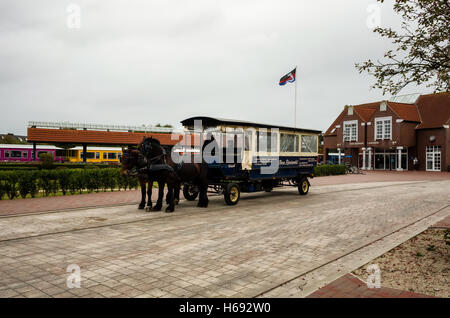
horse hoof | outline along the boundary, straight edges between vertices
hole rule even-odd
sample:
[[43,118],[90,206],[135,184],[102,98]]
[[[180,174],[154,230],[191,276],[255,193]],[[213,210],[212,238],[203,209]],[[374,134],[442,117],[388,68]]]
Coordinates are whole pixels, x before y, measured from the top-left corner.
[[156,212],[157,212],[161,211],[161,207],[153,207],[152,209],[151,207],[151,211]]
[[147,207],[145,208],[146,212],[150,212],[151,210],[151,208],[149,207]]
[[141,210],[145,208],[145,205],[139,205],[138,208],[139,209]]
[[179,204],[179,200],[175,199],[174,202],[175,205],[178,205]]
[[166,213],[170,213],[174,212],[174,211],[173,207],[172,209],[168,207],[168,209],[167,207],[165,211]]
[[208,206],[208,202],[198,202],[197,206],[200,207],[207,208]]

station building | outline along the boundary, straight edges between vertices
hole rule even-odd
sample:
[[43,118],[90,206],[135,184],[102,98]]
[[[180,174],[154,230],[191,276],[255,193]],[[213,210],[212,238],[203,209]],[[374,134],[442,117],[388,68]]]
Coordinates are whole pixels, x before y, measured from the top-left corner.
[[[28,123],[27,137],[27,141],[33,145],[32,160],[36,161],[37,145],[40,144],[55,145],[59,147],[70,149],[71,152],[78,151],[78,154],[72,158],[87,162],[87,158],[92,162],[99,162],[105,160],[112,160],[118,161],[117,156],[121,151],[120,147],[124,146],[136,146],[142,141],[144,137],[152,137],[158,139],[162,145],[171,147],[178,143],[181,137],[179,134],[174,134],[172,128],[137,126],[113,125],[85,124],[81,123],[57,122],[32,122]],[[119,147],[116,151],[107,151],[115,148],[101,148],[103,147]],[[114,158],[110,157],[114,154]]]
[[447,171],[450,167],[450,92],[444,92],[435,94],[421,95],[416,94],[401,96],[389,100],[359,105],[345,106],[343,110],[324,134],[324,158],[325,162],[333,161],[341,163],[345,162],[365,170],[394,170],[401,171],[408,170]]

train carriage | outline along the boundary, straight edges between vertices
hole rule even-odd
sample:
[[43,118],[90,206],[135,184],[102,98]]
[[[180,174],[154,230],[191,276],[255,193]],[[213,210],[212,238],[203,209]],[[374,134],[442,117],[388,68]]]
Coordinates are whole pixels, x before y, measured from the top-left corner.
[[[39,161],[39,155],[43,153],[47,153],[53,156],[55,162],[83,163],[83,147],[78,146],[68,149],[66,149],[51,145],[36,145],[36,160]],[[34,162],[33,145],[25,144],[0,144],[0,162]],[[117,147],[99,147],[91,146],[87,148],[86,156],[87,158],[86,163],[119,163],[122,153],[122,149]]]
[[[86,153],[86,162],[91,163],[113,163],[111,162],[119,163],[122,155],[122,149],[117,147],[106,147],[88,146]],[[83,162],[83,147],[77,146],[72,148],[67,151],[67,156],[70,162],[75,163],[79,163]]]
[[[308,178],[314,177],[314,168],[317,164],[318,152],[318,136],[321,131],[306,129],[271,125],[242,121],[200,116],[186,119],[181,122],[185,128],[187,135],[192,135],[196,137],[184,138],[184,141],[198,139],[193,144],[203,144],[204,140],[209,140],[212,135],[217,145],[210,148],[215,149],[208,159],[204,157],[208,164],[208,180],[211,192],[223,193],[226,203],[230,205],[238,204],[241,192],[272,191],[275,187],[288,186],[296,186],[301,195],[307,194],[310,186]],[[196,188],[192,185],[185,185],[183,192],[188,199],[195,198]]]
[[[33,151],[33,146],[28,144],[0,144],[0,162],[32,162],[34,157]],[[49,145],[37,145],[36,148],[37,153],[36,156],[37,160],[39,159],[39,155],[43,153],[51,154],[56,162],[64,162],[64,157],[62,153],[63,149],[55,146]]]

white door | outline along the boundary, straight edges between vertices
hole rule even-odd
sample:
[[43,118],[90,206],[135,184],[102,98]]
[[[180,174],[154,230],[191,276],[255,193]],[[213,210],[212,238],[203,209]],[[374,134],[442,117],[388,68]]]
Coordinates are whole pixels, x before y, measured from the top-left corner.
[[441,171],[441,147],[439,146],[427,146],[426,149],[426,170],[429,171]]

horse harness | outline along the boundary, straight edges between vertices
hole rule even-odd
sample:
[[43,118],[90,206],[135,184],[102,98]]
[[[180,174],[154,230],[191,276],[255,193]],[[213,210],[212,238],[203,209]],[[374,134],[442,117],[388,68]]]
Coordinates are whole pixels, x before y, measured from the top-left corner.
[[[146,157],[141,153],[139,154],[138,163],[142,166],[146,166],[144,167],[139,169],[139,172],[144,173],[163,171],[167,171],[173,173],[179,180],[179,177],[177,173],[181,168],[183,164],[183,162],[178,163],[176,166],[176,171],[171,165],[167,164],[166,157],[167,153],[165,149],[161,147],[162,153],[162,154],[156,156],[149,159]],[[152,163],[154,162],[161,158],[163,159],[163,163]]]

